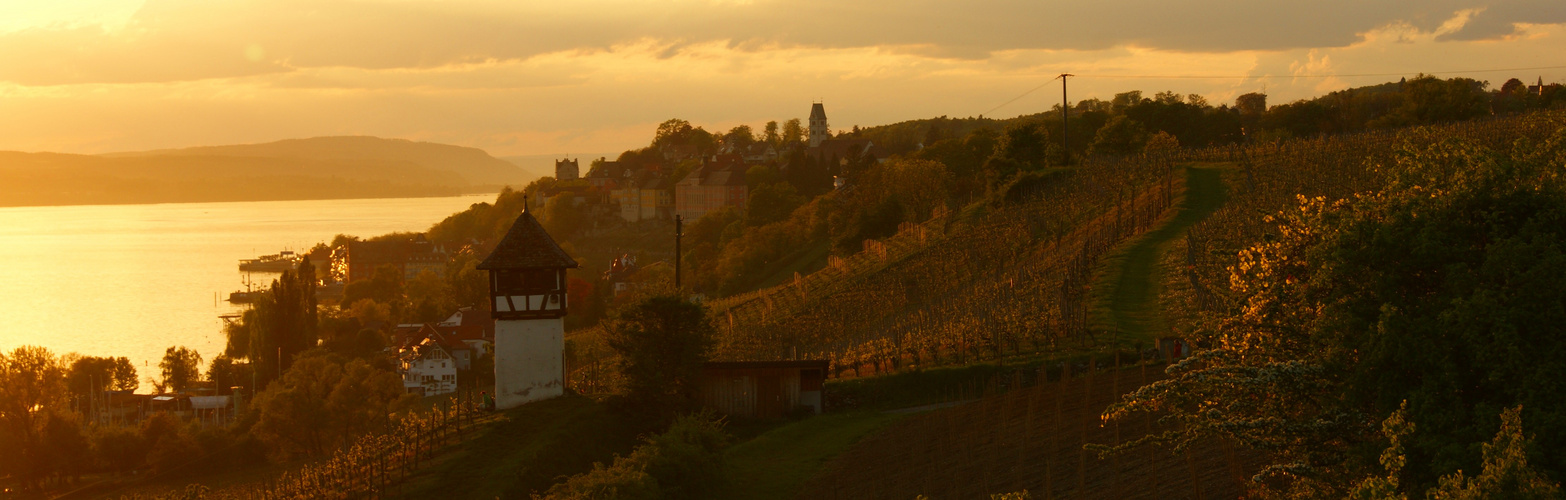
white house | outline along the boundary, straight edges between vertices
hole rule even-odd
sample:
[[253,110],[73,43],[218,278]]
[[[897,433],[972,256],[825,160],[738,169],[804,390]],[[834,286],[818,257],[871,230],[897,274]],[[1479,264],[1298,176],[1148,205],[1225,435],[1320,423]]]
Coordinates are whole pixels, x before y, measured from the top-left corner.
[[403,385],[407,392],[428,396],[444,394],[455,392],[458,387],[458,370],[465,365],[470,365],[472,358],[472,349],[462,342],[448,339],[432,328],[426,326],[424,339],[401,352],[399,370],[403,376]]

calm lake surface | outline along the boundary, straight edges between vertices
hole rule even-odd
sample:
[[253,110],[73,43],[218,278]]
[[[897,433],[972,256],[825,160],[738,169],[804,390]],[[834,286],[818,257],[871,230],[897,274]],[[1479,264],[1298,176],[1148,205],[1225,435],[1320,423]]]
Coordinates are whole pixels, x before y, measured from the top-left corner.
[[[244,289],[245,274],[237,270],[239,260],[288,249],[302,252],[339,234],[368,237],[396,231],[422,231],[451,214],[479,202],[493,202],[494,194],[428,198],[0,208],[0,348],[7,352],[20,345],[39,345],[61,355],[72,352],[95,356],[127,356],[137,368],[145,393],[166,348],[180,344],[197,350],[206,362],[222,352],[225,342],[219,315],[242,310],[226,301],[229,292]],[[260,286],[279,275],[253,272],[249,278]]]

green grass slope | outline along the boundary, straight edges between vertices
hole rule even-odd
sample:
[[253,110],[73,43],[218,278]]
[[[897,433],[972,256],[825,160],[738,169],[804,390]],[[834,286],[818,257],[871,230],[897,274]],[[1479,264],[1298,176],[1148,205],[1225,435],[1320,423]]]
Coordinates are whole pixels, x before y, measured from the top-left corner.
[[1186,168],[1183,193],[1174,216],[1106,259],[1103,270],[1094,283],[1096,321],[1103,330],[1116,332],[1117,341],[1149,344],[1169,328],[1159,313],[1159,258],[1170,243],[1183,236],[1187,230],[1223,205],[1227,195],[1221,176],[1222,166],[1210,165]]
[[432,465],[422,470],[401,488],[403,498],[487,499],[498,498],[526,498],[530,492],[545,490],[561,477],[589,470],[594,462],[610,462],[615,454],[628,454],[646,429],[638,423],[607,408],[604,404],[582,396],[570,395],[534,403],[501,413],[498,420],[480,429],[478,436],[464,443],[453,453],[444,454]]

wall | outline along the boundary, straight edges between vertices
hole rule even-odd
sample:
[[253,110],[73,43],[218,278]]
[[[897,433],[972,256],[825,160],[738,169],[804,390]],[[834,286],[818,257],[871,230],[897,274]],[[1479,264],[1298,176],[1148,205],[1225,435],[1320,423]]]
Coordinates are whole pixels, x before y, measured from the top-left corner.
[[556,397],[563,394],[562,374],[563,334],[563,319],[506,320],[496,321],[495,347],[496,404],[498,409],[508,409],[530,402]]

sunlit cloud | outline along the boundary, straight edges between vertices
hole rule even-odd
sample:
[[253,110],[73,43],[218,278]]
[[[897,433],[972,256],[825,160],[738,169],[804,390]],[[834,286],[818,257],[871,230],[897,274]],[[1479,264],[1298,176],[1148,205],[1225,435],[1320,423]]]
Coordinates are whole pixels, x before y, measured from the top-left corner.
[[[1277,103],[1422,72],[1557,66],[1566,43],[1566,10],[1556,2],[1519,1],[1487,4],[1440,0],[1412,5],[1339,1],[1297,4],[1207,0],[1177,5],[1149,0],[1121,0],[1105,3],[993,0],[954,4],[933,2],[723,1],[602,0],[567,3],[399,0],[149,0],[115,3],[120,14],[98,17],[35,13],[25,26],[0,32],[0,149],[99,152],[261,141],[321,135],[364,134],[479,146],[498,154],[610,151],[645,145],[659,121],[676,116],[713,130],[806,116],[812,100],[824,100],[835,129],[936,116],[1015,115],[1045,111],[1060,102],[1059,91],[1042,89],[998,107],[1068,71],[1072,100],[1136,90],[1203,94],[1216,106],[1246,92],[1264,91]],[[1473,74],[1468,76],[1564,78],[1566,70],[1542,70],[1525,74]]]

